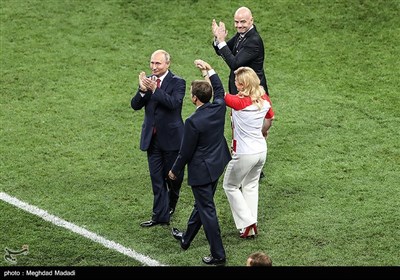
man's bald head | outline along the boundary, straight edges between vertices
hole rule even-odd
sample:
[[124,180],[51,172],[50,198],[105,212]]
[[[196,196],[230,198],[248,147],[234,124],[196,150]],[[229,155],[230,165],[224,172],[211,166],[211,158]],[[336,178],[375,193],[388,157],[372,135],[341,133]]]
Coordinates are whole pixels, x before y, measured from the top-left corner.
[[241,7],[236,10],[234,17],[234,21],[235,27],[238,33],[243,34],[247,32],[253,24],[253,19],[252,14],[249,8],[245,7]]
[[252,13],[250,9],[246,7],[243,6],[243,7],[238,8],[235,13],[235,17],[238,16],[244,16],[252,18]]

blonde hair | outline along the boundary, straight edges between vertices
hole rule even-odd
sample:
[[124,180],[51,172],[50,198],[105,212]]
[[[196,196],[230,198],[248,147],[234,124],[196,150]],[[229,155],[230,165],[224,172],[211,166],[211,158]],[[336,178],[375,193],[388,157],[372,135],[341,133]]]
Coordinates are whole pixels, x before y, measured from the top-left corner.
[[243,96],[249,96],[254,104],[261,110],[264,101],[262,97],[265,93],[264,88],[260,84],[260,79],[252,68],[248,67],[240,67],[234,72],[236,76],[235,78],[238,84],[243,85],[243,89],[239,92]]

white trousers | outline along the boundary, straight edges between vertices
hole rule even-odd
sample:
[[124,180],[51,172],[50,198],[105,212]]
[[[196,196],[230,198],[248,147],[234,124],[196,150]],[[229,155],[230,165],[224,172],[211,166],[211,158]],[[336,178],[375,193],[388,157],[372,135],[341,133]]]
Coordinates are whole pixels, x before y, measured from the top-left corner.
[[258,206],[258,200],[259,180],[261,172],[266,160],[267,152],[262,152],[262,153],[246,155],[240,155],[234,154],[226,169],[223,182],[223,188],[228,199],[234,220],[237,229],[242,229],[257,222]]

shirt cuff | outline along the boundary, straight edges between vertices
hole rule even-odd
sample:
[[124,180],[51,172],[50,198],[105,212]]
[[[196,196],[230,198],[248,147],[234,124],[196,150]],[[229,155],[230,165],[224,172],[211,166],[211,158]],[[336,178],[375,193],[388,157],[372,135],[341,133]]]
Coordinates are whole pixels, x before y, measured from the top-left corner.
[[215,74],[216,74],[215,70],[214,69],[210,69],[209,71],[208,69],[208,76],[210,77]]
[[218,43],[217,47],[219,48],[217,49],[222,49],[223,47],[227,45],[225,41]]

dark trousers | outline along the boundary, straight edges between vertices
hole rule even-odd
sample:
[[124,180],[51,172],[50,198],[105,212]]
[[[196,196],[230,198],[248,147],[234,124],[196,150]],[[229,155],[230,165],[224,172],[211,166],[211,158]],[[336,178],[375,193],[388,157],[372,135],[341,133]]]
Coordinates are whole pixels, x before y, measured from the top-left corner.
[[154,135],[149,148],[147,151],[148,163],[152,185],[153,195],[153,209],[152,220],[160,222],[170,222],[169,208],[175,208],[179,197],[180,190],[184,176],[184,172],[181,172],[174,181],[168,179],[168,173],[174,163],[179,151],[165,151],[160,148],[159,143],[163,139],[158,139],[157,135]]
[[207,239],[210,246],[210,253],[215,258],[225,258],[225,252],[222,241],[218,219],[214,200],[214,196],[218,182],[218,180],[207,185],[195,186],[191,186],[195,201],[193,210],[188,221],[187,228],[183,236],[183,242],[185,245],[191,243],[202,226],[204,230]]

